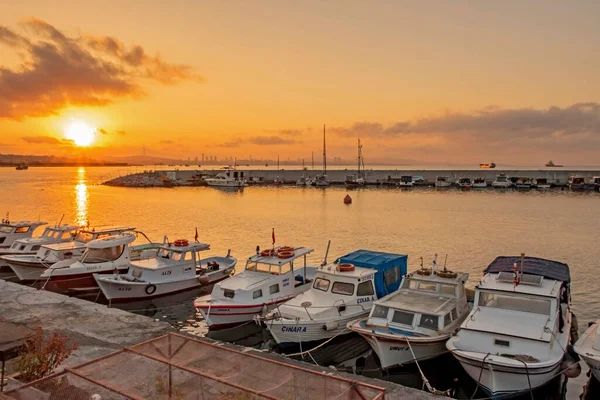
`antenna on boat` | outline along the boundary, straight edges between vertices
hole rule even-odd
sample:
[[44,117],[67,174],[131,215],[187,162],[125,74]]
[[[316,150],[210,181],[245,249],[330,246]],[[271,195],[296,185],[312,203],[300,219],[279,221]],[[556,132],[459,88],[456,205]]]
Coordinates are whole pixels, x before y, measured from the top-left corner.
[[[524,265],[524,261],[525,253],[521,253],[521,258],[520,271],[521,269],[520,274],[521,277],[523,274]],[[520,282],[520,277],[519,280]]]
[[60,226],[65,215],[64,213],[59,221],[58,225],[56,226]]
[[444,268],[444,272],[447,271],[447,262],[448,254],[445,255]]
[[327,172],[327,167],[326,148],[326,128],[324,123],[323,138],[323,174],[325,175]]
[[327,263],[327,259],[330,247],[331,241],[330,239],[328,242],[328,244],[326,250],[326,251],[323,262],[322,261],[321,267],[325,266]]
[[437,259],[438,255],[439,254],[435,253],[434,258],[432,265],[432,273],[431,271],[432,275],[433,275],[436,269],[437,265]]
[[423,261],[423,257],[420,257],[420,262],[421,270],[425,269],[424,268]]

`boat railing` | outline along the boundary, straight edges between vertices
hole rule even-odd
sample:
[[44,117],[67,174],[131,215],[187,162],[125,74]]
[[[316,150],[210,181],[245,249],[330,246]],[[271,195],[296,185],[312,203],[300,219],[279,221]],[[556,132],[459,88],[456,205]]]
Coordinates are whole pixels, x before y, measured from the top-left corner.
[[[339,315],[342,316],[342,312],[350,308],[359,308],[364,311],[369,311],[361,304],[348,304],[342,299],[338,299],[331,304],[333,305],[318,306],[308,305],[304,305],[282,304],[287,307],[291,307],[300,308],[304,309],[307,314],[308,318],[312,321],[314,319],[309,310],[310,309],[316,310],[331,309],[336,309]],[[280,309],[279,310],[280,305],[276,306],[278,316],[282,316]]]

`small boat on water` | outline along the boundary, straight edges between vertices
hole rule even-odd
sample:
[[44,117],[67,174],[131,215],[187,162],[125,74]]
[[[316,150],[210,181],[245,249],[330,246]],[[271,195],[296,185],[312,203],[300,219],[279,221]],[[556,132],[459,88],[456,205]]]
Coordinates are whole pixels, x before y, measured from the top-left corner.
[[531,189],[533,184],[532,180],[530,178],[526,177],[519,177],[515,185],[516,188],[519,189]]
[[497,175],[496,180],[492,183],[492,187],[495,188],[500,188],[505,189],[511,187],[513,184],[511,180],[504,173],[500,173],[502,174]]
[[473,180],[472,182],[471,178],[465,177],[461,177],[456,182],[458,186],[464,189],[470,189],[473,185]]
[[358,250],[339,258],[335,262],[318,268],[312,287],[303,293],[273,309],[263,319],[265,325],[280,347],[300,345],[304,349],[315,345],[322,341],[347,333],[346,324],[354,319],[368,315],[375,300],[398,289],[402,277],[407,271],[407,255]]
[[18,170],[28,170],[29,166],[24,163],[19,163],[16,167],[15,169]]
[[329,186],[329,182],[327,178],[327,165],[326,142],[326,132],[324,124],[323,135],[323,170],[321,174],[316,176],[311,182],[312,185],[318,187],[325,187]]
[[569,343],[572,317],[570,309],[570,274],[568,265],[555,261],[521,255],[521,257],[498,257],[484,270],[485,275],[476,287],[474,307],[467,319],[463,322],[457,335],[450,338],[447,343],[447,348],[482,389],[492,396],[505,396],[529,391],[545,384],[558,374]]
[[[265,315],[267,311],[307,290],[311,287],[318,267],[307,265],[307,255],[315,251],[308,248],[283,246],[260,251],[248,258],[244,271],[216,284],[213,289],[211,294],[194,300],[194,306],[202,315],[210,329],[219,329],[236,326],[253,320],[255,315]],[[303,259],[303,266],[299,267],[294,264],[298,259]]]
[[362,155],[362,147],[360,139],[358,139],[358,144],[357,167],[357,173],[355,174],[346,176],[345,183],[345,187],[348,189],[358,188],[366,185],[364,166],[364,159]]
[[554,164],[552,160],[548,161],[545,165],[545,167],[565,167],[562,165]]
[[247,186],[247,182],[244,176],[244,172],[235,170],[235,168],[231,167],[226,167],[226,171],[218,174],[212,178],[205,178],[204,180],[208,186],[221,187],[230,187],[239,188]]
[[432,268],[422,268],[403,277],[400,289],[376,301],[369,317],[348,323],[348,328],[364,337],[378,356],[382,369],[433,358],[446,352],[445,343],[460,326],[469,313],[465,284],[469,276],[467,273],[450,271],[445,267],[439,270],[435,259]]
[[482,178],[479,177],[474,179],[472,187],[475,188],[487,188],[488,185],[487,184],[486,180],[483,178]]
[[5,261],[21,281],[34,281],[39,280],[43,272],[52,265],[57,262],[65,260],[69,260],[73,261],[80,257],[85,250],[86,243],[99,238],[106,237],[127,232],[134,232],[146,236],[141,232],[135,231],[135,228],[126,226],[102,226],[91,228],[80,228],[75,236],[71,241],[44,245],[34,254],[16,254],[4,256]]
[[538,189],[547,189],[551,188],[551,184],[548,180],[547,178],[536,178],[533,184],[534,187]]
[[55,263],[43,271],[40,278],[44,282],[44,288],[50,283],[49,289],[59,291],[83,291],[99,289],[93,274],[102,274],[125,273],[129,269],[131,260],[156,257],[158,248],[155,243],[151,243],[134,246],[129,245],[136,240],[136,235],[129,233],[124,233],[93,240],[87,243],[85,252],[77,259],[67,259]]
[[31,255],[37,253],[42,246],[50,244],[73,241],[76,236],[80,226],[68,225],[65,224],[46,227],[41,235],[42,236],[18,239],[8,248],[0,249],[0,267],[8,265],[8,264],[4,257],[14,255]]
[[569,189],[574,190],[584,190],[586,186],[585,179],[583,176],[569,176],[567,184],[568,184]]
[[210,245],[181,239],[171,243],[167,243],[158,248],[158,256],[132,261],[127,273],[110,275],[102,274],[94,274],[93,276],[105,297],[111,302],[133,301],[153,298],[177,293],[209,285],[225,279],[230,276],[234,269],[237,260],[228,254],[224,257],[210,257],[202,259],[201,252],[211,249]]
[[600,381],[600,334],[599,330],[600,322],[600,318],[593,323],[590,323],[588,328],[575,344],[574,347],[575,352],[587,363],[591,372],[596,379]]
[[399,187],[412,187],[414,184],[413,178],[412,176],[408,176],[404,175],[406,176],[401,176],[399,181],[398,184]]
[[594,176],[593,179],[594,188],[596,191],[600,191],[600,176]]
[[491,169],[496,168],[496,164],[493,162],[490,163],[482,164],[479,165],[481,169]]
[[0,251],[4,250],[11,247],[15,241],[22,239],[31,238],[33,233],[39,226],[46,225],[48,222],[35,221],[17,221],[11,222],[7,216],[0,224]]
[[452,186],[452,183],[449,177],[445,176],[438,176],[436,177],[435,186],[437,188],[447,188]]

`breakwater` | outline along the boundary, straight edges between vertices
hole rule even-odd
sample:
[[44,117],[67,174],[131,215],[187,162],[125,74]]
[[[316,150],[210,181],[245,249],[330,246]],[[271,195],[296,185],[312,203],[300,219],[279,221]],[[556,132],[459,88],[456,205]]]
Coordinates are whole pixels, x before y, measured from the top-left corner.
[[[438,176],[448,177],[451,181],[455,181],[462,177],[483,179],[490,185],[500,173],[510,177],[515,177],[535,179],[544,178],[554,186],[565,186],[570,176],[583,176],[587,182],[591,182],[595,176],[600,176],[600,170],[586,170],[550,169],[538,170],[506,170],[484,169],[462,170],[401,170],[395,169],[365,170],[365,178],[367,185],[379,185],[394,184],[398,182],[402,176],[408,176],[419,177],[423,179],[422,185],[433,185]],[[130,187],[148,187],[199,186],[204,185],[203,177],[212,177],[224,171],[219,169],[206,169],[204,170],[155,170],[120,176],[105,182],[104,185]],[[294,184],[300,177],[315,177],[322,171],[312,170],[271,170],[249,169],[242,172],[250,185],[272,184],[276,180],[284,184]],[[353,170],[331,170],[326,173],[331,185],[343,184],[347,176],[357,173]]]

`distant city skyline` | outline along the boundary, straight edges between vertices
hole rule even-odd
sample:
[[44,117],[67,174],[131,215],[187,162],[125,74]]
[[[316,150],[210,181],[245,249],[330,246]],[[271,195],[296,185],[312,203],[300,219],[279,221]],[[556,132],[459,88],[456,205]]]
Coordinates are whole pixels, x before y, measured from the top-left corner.
[[513,165],[542,165],[549,160],[566,165],[594,165],[600,146],[600,51],[600,3],[595,1],[541,3],[533,0],[518,2],[479,1],[335,2],[201,2],[174,0],[167,6],[161,2],[107,0],[103,2],[26,0],[1,6],[0,43],[0,153],[37,154],[104,159],[145,155],[184,160],[205,154],[217,157],[271,159],[321,158],[323,124],[327,125],[327,149],[332,163],[335,156],[351,163],[356,153],[356,139],[361,138],[366,162],[391,164],[411,160],[429,164],[474,164],[493,161]]

